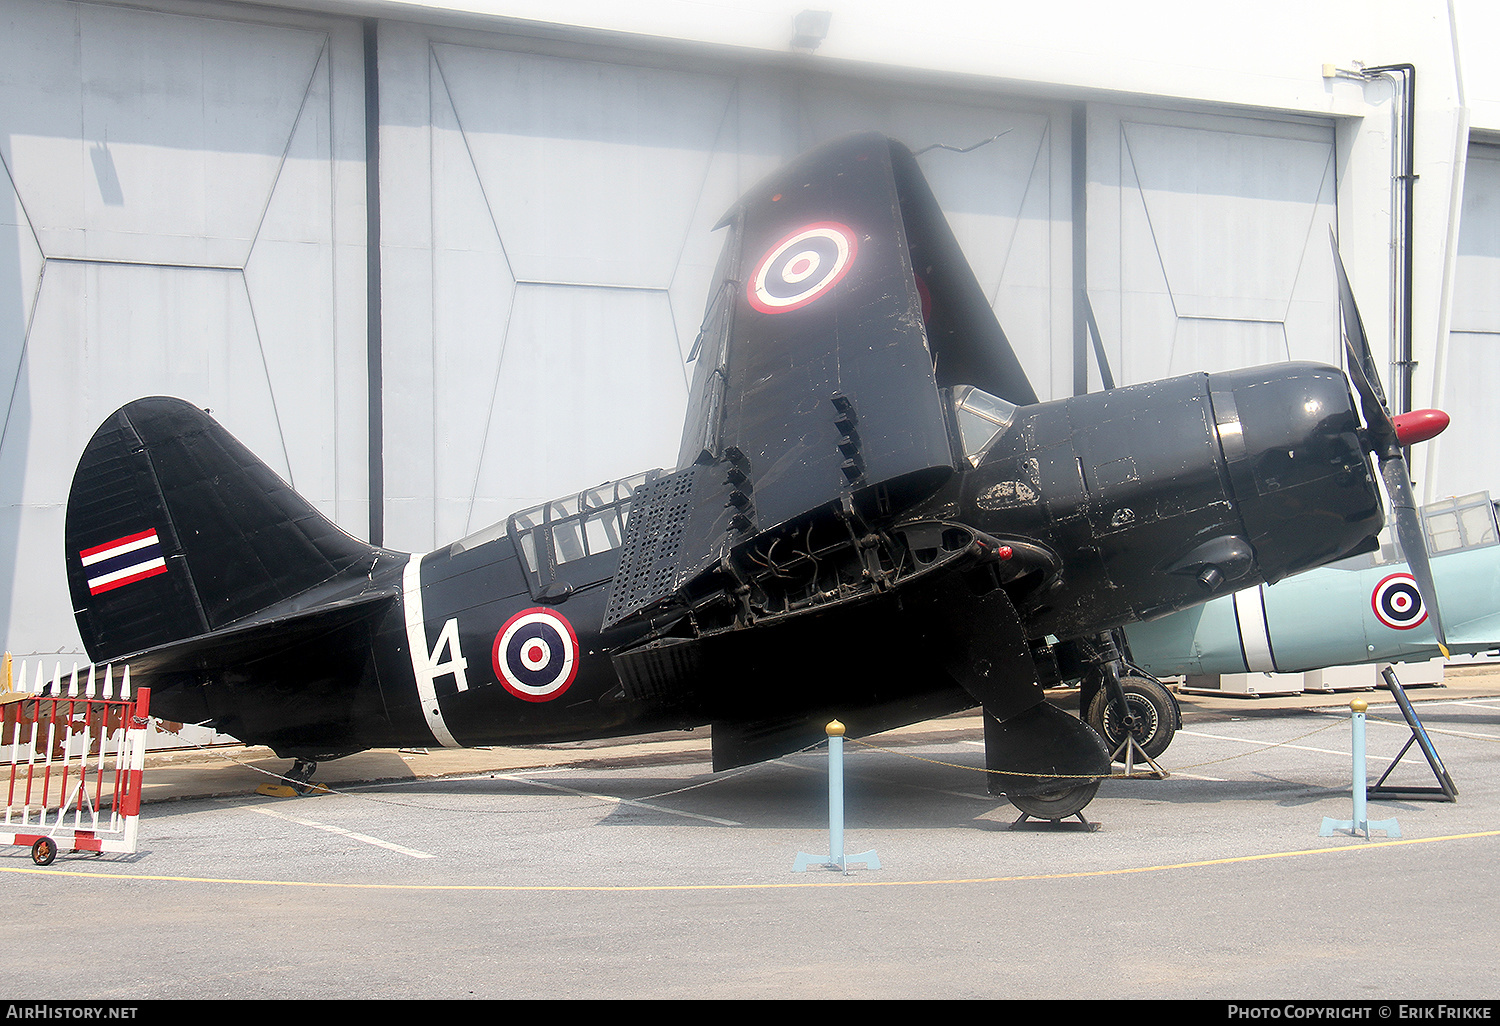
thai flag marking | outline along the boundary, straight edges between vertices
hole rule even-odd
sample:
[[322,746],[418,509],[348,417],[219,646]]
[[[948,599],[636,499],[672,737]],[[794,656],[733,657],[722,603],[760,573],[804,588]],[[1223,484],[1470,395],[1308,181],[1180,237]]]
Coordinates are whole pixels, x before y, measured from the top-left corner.
[[168,572],[156,529],[150,529],[80,551],[80,560],[90,575],[87,580],[91,595],[97,595],[151,577]]

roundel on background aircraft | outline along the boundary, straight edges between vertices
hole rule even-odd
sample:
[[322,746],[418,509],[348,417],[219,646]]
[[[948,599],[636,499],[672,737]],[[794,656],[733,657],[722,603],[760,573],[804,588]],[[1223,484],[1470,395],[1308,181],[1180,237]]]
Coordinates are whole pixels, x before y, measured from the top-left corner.
[[1387,575],[1378,583],[1372,592],[1371,605],[1378,620],[1386,626],[1396,630],[1407,630],[1417,627],[1427,619],[1427,613],[1413,575],[1403,572]]
[[747,283],[747,299],[756,310],[769,314],[783,313],[806,306],[822,296],[841,280],[852,266],[858,247],[855,233],[847,226],[834,222],[818,222],[800,228],[782,239],[761,257]]
[[524,610],[511,617],[497,634],[492,650],[492,666],[500,683],[512,694],[526,701],[543,702],[557,697],[566,691],[576,676],[578,665],[578,640],[569,620],[553,610],[537,607]]

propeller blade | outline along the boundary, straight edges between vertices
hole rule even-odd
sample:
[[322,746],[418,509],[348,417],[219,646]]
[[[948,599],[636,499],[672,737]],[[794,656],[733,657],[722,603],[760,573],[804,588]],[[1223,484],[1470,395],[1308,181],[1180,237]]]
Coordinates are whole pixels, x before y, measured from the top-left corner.
[[1381,474],[1391,502],[1396,531],[1405,559],[1416,582],[1418,590],[1428,608],[1428,616],[1439,647],[1445,658],[1449,655],[1433,574],[1422,525],[1404,459],[1392,459],[1381,458],[1380,463]]
[[[1426,541],[1402,447],[1402,438],[1431,437],[1447,426],[1447,417],[1436,411],[1421,411],[1422,415],[1404,414],[1400,420],[1393,418],[1383,391],[1361,317],[1333,234],[1330,228],[1344,329],[1343,335],[1350,378],[1359,394],[1367,431],[1391,503],[1396,535],[1426,607],[1439,648],[1445,657],[1449,655]],[[1441,426],[1427,413],[1441,417]]]
[[1339,288],[1339,297],[1344,326],[1343,338],[1349,374],[1361,401],[1362,412],[1378,454],[1383,458],[1399,448],[1388,404],[1381,386],[1368,340],[1336,242],[1330,228],[1330,234]]

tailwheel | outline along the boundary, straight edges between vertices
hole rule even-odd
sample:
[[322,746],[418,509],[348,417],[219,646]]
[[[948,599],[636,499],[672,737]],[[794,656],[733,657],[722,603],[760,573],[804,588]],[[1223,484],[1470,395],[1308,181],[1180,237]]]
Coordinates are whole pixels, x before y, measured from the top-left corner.
[[285,778],[289,784],[301,794],[306,794],[316,786],[311,784],[311,779],[317,768],[317,761],[299,758],[294,761],[294,766],[286,773]]
[[[1160,683],[1144,677],[1124,675],[1119,682],[1125,698],[1126,709],[1122,712],[1118,704],[1109,702],[1108,687],[1101,687],[1090,703],[1087,715],[1088,723],[1105,741],[1107,747],[1113,753],[1120,749],[1129,733],[1148,757],[1154,759],[1165,753],[1175,734],[1177,715],[1172,695]],[[1115,756],[1116,761],[1123,761],[1123,753]]]
[[264,783],[255,788],[257,793],[269,796],[285,798],[297,797],[313,793],[328,793],[328,788],[320,784],[311,783],[311,779],[317,768],[317,762],[313,760],[296,758],[292,767],[279,778],[284,782],[278,784]]
[[1019,810],[1032,818],[1056,821],[1078,814],[1094,798],[1100,783],[1096,780],[1078,786],[1029,795],[1006,795],[1007,799]]

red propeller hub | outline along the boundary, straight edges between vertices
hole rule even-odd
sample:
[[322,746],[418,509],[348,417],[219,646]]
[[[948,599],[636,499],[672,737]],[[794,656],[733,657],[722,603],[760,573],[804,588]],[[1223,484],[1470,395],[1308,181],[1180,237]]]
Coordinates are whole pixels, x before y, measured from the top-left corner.
[[1428,440],[1438,435],[1449,426],[1450,418],[1445,412],[1435,409],[1423,409],[1395,415],[1392,419],[1399,444],[1403,447]]

